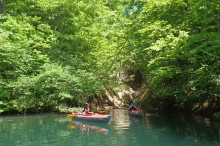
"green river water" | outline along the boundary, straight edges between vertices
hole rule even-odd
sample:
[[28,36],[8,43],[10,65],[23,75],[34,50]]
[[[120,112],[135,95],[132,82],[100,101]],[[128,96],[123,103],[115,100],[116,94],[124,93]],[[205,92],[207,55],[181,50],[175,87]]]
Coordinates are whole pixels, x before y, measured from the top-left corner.
[[112,118],[108,124],[100,123],[94,123],[90,122],[84,123],[71,119],[67,118],[65,114],[44,114],[21,116],[0,116],[0,146],[220,146],[220,122],[208,118],[197,116],[168,115],[149,115],[143,118],[130,117],[127,112],[127,110],[119,109],[115,109],[111,111]]

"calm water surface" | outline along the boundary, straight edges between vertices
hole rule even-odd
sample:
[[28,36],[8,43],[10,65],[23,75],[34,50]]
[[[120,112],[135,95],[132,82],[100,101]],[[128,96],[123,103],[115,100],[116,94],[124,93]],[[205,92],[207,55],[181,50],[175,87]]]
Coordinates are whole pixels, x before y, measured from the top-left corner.
[[111,111],[112,116],[111,120],[108,124],[87,122],[87,123],[66,118],[66,115],[56,114],[33,115],[25,116],[6,116],[0,117],[0,146],[220,146],[220,122],[210,120],[212,119],[196,116],[187,116],[189,117],[178,115],[149,115],[143,118],[128,117],[129,116],[126,110],[116,109]]

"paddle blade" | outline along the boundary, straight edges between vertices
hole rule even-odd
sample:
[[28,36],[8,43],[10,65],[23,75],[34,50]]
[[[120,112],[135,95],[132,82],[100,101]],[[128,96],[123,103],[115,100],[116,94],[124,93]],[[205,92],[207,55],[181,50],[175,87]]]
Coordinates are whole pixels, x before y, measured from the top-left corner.
[[67,118],[73,118],[77,115],[73,113],[71,114],[67,114]]
[[103,114],[108,113],[106,111],[102,110],[103,111],[99,111],[98,113]]
[[73,124],[71,123],[70,122],[67,126],[68,129],[73,129],[77,127]]

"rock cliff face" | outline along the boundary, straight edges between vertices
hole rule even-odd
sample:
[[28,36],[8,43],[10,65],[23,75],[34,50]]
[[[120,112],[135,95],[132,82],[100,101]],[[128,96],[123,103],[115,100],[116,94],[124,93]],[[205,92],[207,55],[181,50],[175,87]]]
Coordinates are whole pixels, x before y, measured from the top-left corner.
[[177,101],[175,98],[171,97],[167,97],[165,98],[161,97],[153,98],[150,96],[151,92],[148,88],[147,85],[143,85],[142,87],[133,89],[133,88],[127,85],[123,85],[122,87],[115,89],[104,89],[104,91],[102,95],[102,100],[104,104],[101,104],[98,106],[100,107],[104,105],[104,107],[109,109],[108,106],[110,106],[114,108],[128,108],[130,100],[131,101],[135,101],[136,105],[140,108],[146,112],[151,113],[170,112],[174,113],[175,112],[187,112],[205,114],[211,115],[216,112],[220,111],[220,100],[219,98],[213,99],[206,99],[206,98],[198,100],[189,100]]
[[123,86],[112,89],[103,88],[103,90],[102,94],[97,95],[97,97],[93,99],[94,100],[90,102],[91,106],[97,108],[91,110],[98,111],[102,109],[106,109],[108,110],[110,108],[128,108],[129,106],[129,101],[133,100],[134,98],[134,96],[133,96],[135,92],[131,87],[123,85]]
[[130,98],[132,98],[132,93],[133,93],[135,92],[131,89],[133,88],[123,88],[125,89],[117,90],[107,90],[106,88],[105,93],[105,95],[107,99],[108,99],[111,104],[112,105],[117,108],[119,108],[127,106],[128,103],[127,103]]
[[132,89],[133,88],[127,85],[123,85],[123,86],[113,89],[114,88],[110,89],[104,88],[102,94],[97,95],[97,98],[91,102],[94,104],[94,107],[103,108],[103,106],[105,107],[110,106],[114,108],[128,108],[130,102],[134,102],[139,106],[141,106],[142,102],[142,98],[143,99],[147,96],[148,92],[148,91],[145,86],[137,90],[136,91]]
[[[121,71],[119,77],[118,75],[118,79],[124,83],[124,84],[116,88],[103,88],[103,92],[99,95],[98,94],[95,103],[94,101],[95,107],[101,108],[105,107],[109,107],[110,106],[116,108],[126,108],[129,106],[129,102],[134,101],[135,101],[136,105],[143,110],[149,113],[162,112],[183,112],[202,113],[211,114],[220,111],[220,98],[218,97],[215,98],[203,97],[196,99],[188,99],[178,100],[174,97],[157,97],[153,98],[150,94],[154,91],[150,91],[148,88],[148,82],[143,79],[140,72],[138,71],[134,71],[128,70],[130,71],[123,72]],[[128,78],[132,76],[134,76],[133,80],[132,80]]]
[[[117,76],[118,80],[119,80],[124,83],[124,84],[116,88],[103,88],[103,92],[101,94],[97,95],[98,97],[96,103],[97,104],[98,102],[102,104],[96,105],[97,106],[102,106],[103,104],[111,106],[115,108],[126,108],[129,106],[129,102],[134,101],[136,101],[137,104],[141,105],[141,99],[143,99],[148,93],[147,86],[143,86],[143,79],[141,74],[140,71],[137,71],[128,69],[126,70],[120,70],[117,74]],[[132,80],[131,77],[131,76],[133,76]]]

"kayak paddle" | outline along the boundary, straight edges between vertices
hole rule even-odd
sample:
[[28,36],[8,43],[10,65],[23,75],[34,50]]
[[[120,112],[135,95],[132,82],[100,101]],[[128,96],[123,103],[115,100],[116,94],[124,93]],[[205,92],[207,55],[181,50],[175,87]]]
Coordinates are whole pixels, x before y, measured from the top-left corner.
[[67,117],[69,118],[73,118],[77,115],[73,113],[69,114],[67,114]]

